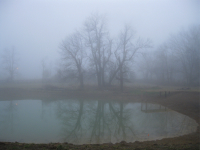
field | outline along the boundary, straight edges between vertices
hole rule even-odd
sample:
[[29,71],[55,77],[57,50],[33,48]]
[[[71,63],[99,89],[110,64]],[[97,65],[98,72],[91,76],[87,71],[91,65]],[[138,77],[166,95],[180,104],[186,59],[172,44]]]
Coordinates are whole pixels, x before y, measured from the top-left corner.
[[[31,99],[39,99],[46,100],[58,98],[76,98],[99,99],[107,99],[119,101],[135,101],[142,102],[155,103],[160,104],[190,117],[200,124],[200,93],[199,88],[193,88],[171,87],[156,86],[146,85],[132,85],[126,86],[123,93],[120,92],[116,86],[110,87],[103,90],[99,90],[96,86],[87,85],[84,90],[77,90],[77,86],[71,85],[58,84],[32,83],[18,83],[14,84],[8,84],[0,85],[0,100],[24,99],[28,98]],[[141,142],[127,143],[123,141],[119,143],[114,144],[110,143],[100,144],[95,144],[75,145],[68,143],[59,143],[39,144],[29,143],[31,144],[22,143],[18,143],[0,142],[0,149],[36,149],[40,150],[49,149],[100,149],[141,149],[145,150],[155,149],[159,150],[172,149],[176,150],[177,149],[200,149],[200,130],[199,125],[196,132],[191,134],[173,138],[168,138],[160,140],[152,141]]]

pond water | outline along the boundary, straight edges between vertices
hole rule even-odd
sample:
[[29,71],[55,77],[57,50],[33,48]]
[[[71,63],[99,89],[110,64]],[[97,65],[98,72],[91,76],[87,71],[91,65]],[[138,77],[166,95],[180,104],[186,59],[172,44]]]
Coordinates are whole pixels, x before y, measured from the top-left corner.
[[66,142],[76,144],[85,144],[110,143],[108,142],[114,143],[122,141],[130,142],[139,141],[154,140],[169,137],[173,137],[191,133],[196,131],[198,124],[192,119],[182,114],[178,113],[160,105],[144,103],[128,103],[108,101],[107,102],[99,100],[90,101],[82,100],[58,100],[54,101],[42,100],[13,100],[11,101],[0,101],[0,141],[31,143]]

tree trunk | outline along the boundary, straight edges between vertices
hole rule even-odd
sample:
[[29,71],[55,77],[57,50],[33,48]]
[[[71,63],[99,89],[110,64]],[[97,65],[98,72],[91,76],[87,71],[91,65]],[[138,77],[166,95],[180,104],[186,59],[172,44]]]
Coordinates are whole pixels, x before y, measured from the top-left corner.
[[102,86],[105,87],[104,72],[104,66],[103,66],[101,74],[102,74]]
[[83,74],[81,72],[80,79],[80,89],[83,89],[84,87],[83,78]]
[[123,71],[121,66],[120,68],[120,89],[122,93],[123,91]]
[[80,64],[77,65],[79,75],[80,89],[83,89],[84,87],[83,76],[82,69]]
[[101,84],[101,72],[99,72],[101,71],[97,72],[97,76],[98,84],[98,88],[102,89],[100,88],[102,87]]
[[109,84],[110,86],[114,78],[118,72],[120,68],[119,66],[117,69],[110,78],[109,80]]

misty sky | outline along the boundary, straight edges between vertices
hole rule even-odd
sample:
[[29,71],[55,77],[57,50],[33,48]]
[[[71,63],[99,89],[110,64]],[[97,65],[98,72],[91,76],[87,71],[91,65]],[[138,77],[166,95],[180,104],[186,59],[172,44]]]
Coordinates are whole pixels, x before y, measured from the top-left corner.
[[[0,0],[0,55],[2,55],[2,51],[6,48],[11,49],[13,45],[18,52],[19,62],[19,73],[18,78],[31,78],[33,79],[42,77],[42,68],[41,61],[44,57],[52,71],[56,69],[56,64],[60,57],[58,53],[60,44],[65,37],[83,26],[84,21],[92,13],[107,14],[107,26],[113,37],[116,36],[123,27],[125,23],[131,25],[137,31],[137,35],[144,38],[151,38],[154,44],[154,48],[168,39],[169,35],[173,33],[178,33],[182,28],[186,29],[192,25],[200,24],[199,14],[200,14],[200,0]],[[0,71],[0,79],[5,75],[1,66]],[[0,60],[2,63],[2,57]]]

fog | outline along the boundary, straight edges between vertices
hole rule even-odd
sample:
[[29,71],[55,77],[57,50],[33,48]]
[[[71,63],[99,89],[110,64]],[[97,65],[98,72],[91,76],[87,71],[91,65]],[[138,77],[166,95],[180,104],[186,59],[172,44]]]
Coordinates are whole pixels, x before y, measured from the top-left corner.
[[[18,68],[14,78],[19,80],[24,79],[41,79],[43,72],[42,59],[45,63],[45,67],[51,72],[51,78],[55,75],[60,65],[61,56],[59,52],[63,40],[77,30],[83,30],[85,20],[93,14],[106,15],[106,26],[109,32],[111,38],[116,38],[123,29],[125,24],[128,24],[136,32],[136,36],[145,39],[151,39],[151,46],[147,49],[140,51],[145,52],[154,52],[157,48],[168,40],[171,34],[176,34],[183,30],[187,30],[192,26],[200,25],[199,13],[200,15],[200,2],[197,0],[166,0],[162,1],[154,0],[146,0],[142,1],[136,0],[112,0],[94,1],[86,0],[82,1],[76,0],[72,1],[68,0],[64,1],[65,0],[56,1],[58,0],[28,0],[0,0],[0,56],[1,54],[0,80],[4,80],[10,77],[5,68],[3,61],[3,57],[6,49],[8,50],[15,49],[17,61],[16,66]],[[135,67],[134,72],[136,76],[140,76],[141,72],[137,72],[137,64],[134,64]],[[141,59],[137,57],[135,60]]]
[[199,101],[200,87],[200,4],[200,0],[0,0],[0,137],[0,149],[38,149],[42,148],[47,149],[119,149],[160,149],[199,149],[199,127],[200,123],[199,116],[200,105]]

